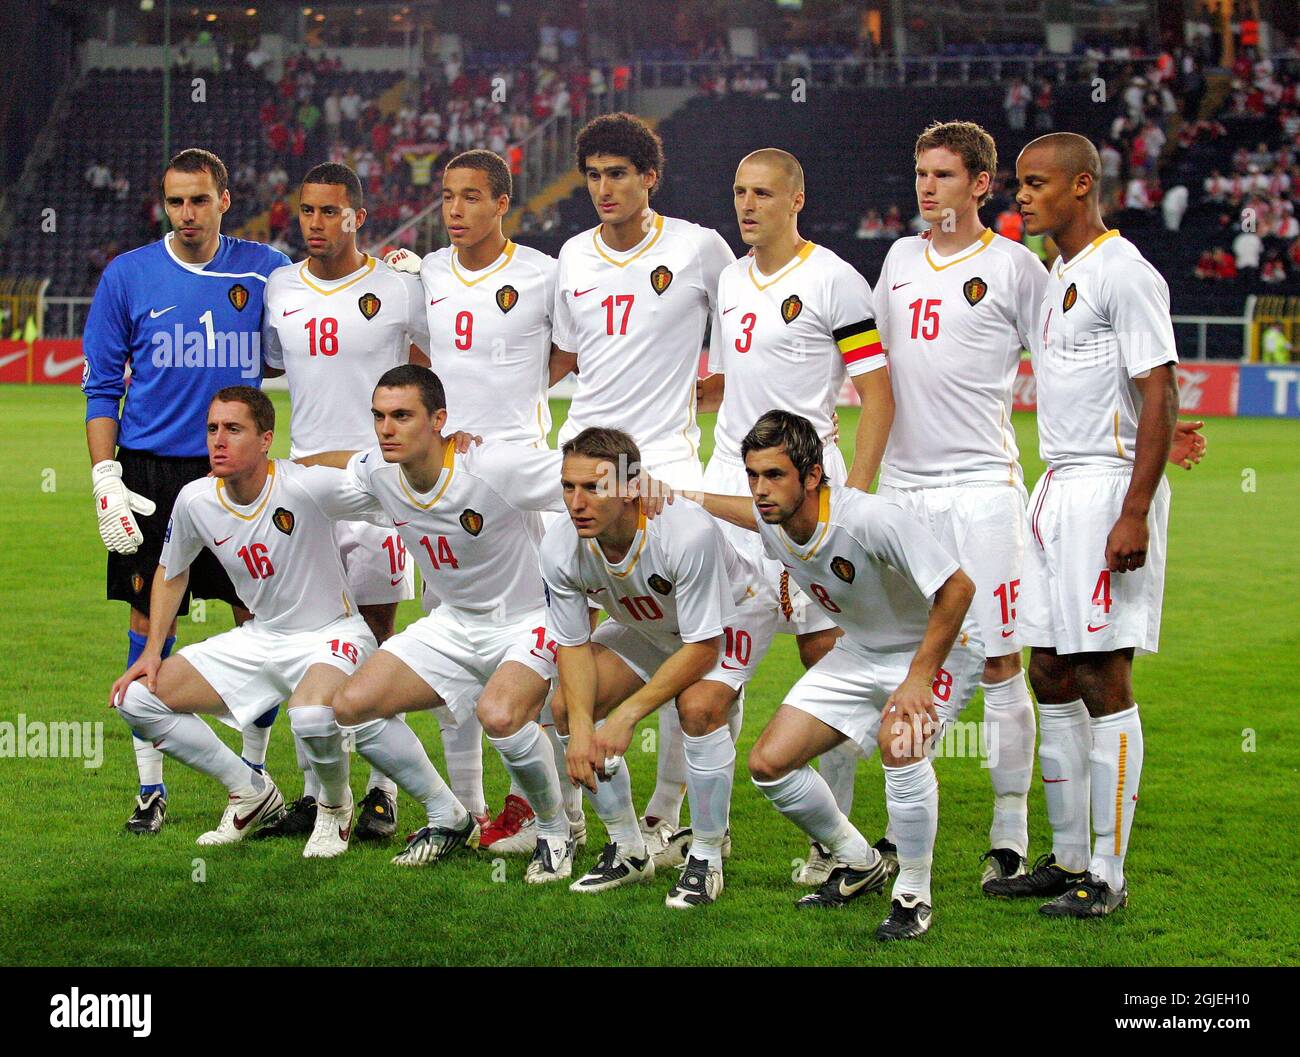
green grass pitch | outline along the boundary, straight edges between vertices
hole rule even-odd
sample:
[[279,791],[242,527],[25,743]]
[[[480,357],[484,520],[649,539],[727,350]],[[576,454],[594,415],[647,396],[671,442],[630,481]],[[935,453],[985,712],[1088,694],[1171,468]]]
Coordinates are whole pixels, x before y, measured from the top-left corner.
[[[992,802],[988,779],[976,758],[939,762],[942,810],[934,865],[935,926],[922,941],[881,947],[870,936],[887,907],[883,895],[869,896],[842,913],[795,913],[791,862],[805,852],[803,836],[778,816],[746,779],[744,755],[800,670],[792,639],[781,637],[750,688],[733,804],[734,847],[721,902],[703,912],[674,913],[661,905],[670,878],[592,898],[522,884],[523,858],[460,857],[432,869],[398,870],[387,863],[397,847],[356,846],[340,860],[307,863],[297,842],[200,849],[193,839],[218,819],[223,797],[214,783],[168,760],[170,819],[156,840],[130,836],[121,829],[137,785],[128,731],[105,705],[108,686],[123,668],[127,607],[103,600],[104,556],[91,513],[82,398],[73,387],[0,387],[2,721],[104,721],[103,766],[87,769],[79,759],[0,758],[0,891],[5,892],[2,951],[8,964],[153,965],[607,965],[1059,965],[1280,964],[1300,958],[1300,928],[1293,913],[1294,809],[1299,776],[1294,526],[1300,516],[1296,422],[1210,420],[1208,461],[1190,473],[1172,471],[1174,496],[1161,654],[1138,661],[1135,683],[1144,718],[1146,761],[1128,865],[1132,905],[1109,921],[1048,922],[1028,903],[994,902],[979,895],[977,856],[985,849]],[[884,826],[883,781],[878,760],[861,764],[853,819],[874,841]],[[289,796],[300,793],[290,738],[281,721],[272,738],[269,767]],[[229,610],[214,602],[205,624],[181,621],[182,644],[229,628]],[[640,807],[653,784],[654,759],[634,746],[628,756]],[[1050,847],[1040,785],[1031,794],[1031,856]],[[492,809],[499,809],[508,784],[498,758],[485,746],[486,784]],[[1033,417],[1016,416],[1030,482],[1040,474]],[[442,754],[431,715],[412,721],[441,769]],[[416,828],[417,807],[405,796],[399,806],[401,832]],[[282,426],[276,451],[287,452],[287,400],[276,393]],[[352,786],[360,796],[368,768],[358,761]],[[589,810],[591,838],[598,849],[603,829]],[[855,415],[845,414],[841,430],[852,437]],[[403,625],[419,612],[411,602],[399,620]],[[980,718],[978,696],[965,718]]]

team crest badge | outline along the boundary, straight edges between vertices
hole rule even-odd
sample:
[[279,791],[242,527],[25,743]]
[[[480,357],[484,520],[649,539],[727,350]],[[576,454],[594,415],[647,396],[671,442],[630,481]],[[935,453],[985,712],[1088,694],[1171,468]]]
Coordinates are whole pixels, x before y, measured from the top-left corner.
[[802,310],[802,302],[798,295],[792,294],[783,301],[781,305],[781,313],[783,320],[787,325],[793,322],[800,314]]
[[145,585],[144,577],[138,572],[131,575],[131,586],[133,593],[138,595],[143,593]]
[[981,277],[973,277],[964,284],[963,291],[965,297],[969,304],[973,307],[981,301],[987,292],[988,286]]
[[274,512],[272,518],[272,523],[278,530],[287,535],[291,534],[294,526],[295,520],[293,513],[285,508],[279,507]]
[[517,303],[519,299],[518,291],[512,285],[505,285],[496,292],[495,298],[499,308],[504,313],[508,313]]
[[242,311],[248,302],[249,298],[249,293],[246,287],[236,282],[228,291],[228,296],[231,304],[238,311]]
[[361,295],[358,301],[358,307],[364,317],[367,321],[373,319],[380,309],[381,305],[380,299],[370,291]]
[[647,581],[650,587],[658,593],[666,596],[672,591],[673,585],[664,578],[656,574],[652,574]]
[[1062,306],[1063,312],[1067,312],[1073,307],[1077,300],[1077,287],[1073,282],[1068,288],[1065,293]]
[[837,556],[832,559],[831,568],[834,574],[845,583],[852,583],[854,579],[856,571],[854,565],[848,560],[842,557]]
[[463,529],[472,536],[477,537],[483,527],[484,519],[482,514],[471,509],[467,508],[460,514],[459,521]]
[[662,295],[670,285],[673,279],[673,274],[667,267],[660,265],[653,270],[650,275],[650,280],[652,287],[657,295]]

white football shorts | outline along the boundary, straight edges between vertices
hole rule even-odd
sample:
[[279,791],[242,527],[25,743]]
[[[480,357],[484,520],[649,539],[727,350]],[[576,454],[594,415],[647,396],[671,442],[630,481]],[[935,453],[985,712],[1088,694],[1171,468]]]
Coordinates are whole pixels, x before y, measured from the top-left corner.
[[1148,517],[1149,541],[1145,564],[1137,570],[1121,573],[1108,572],[1105,554],[1107,539],[1120,513],[1131,478],[1130,469],[1070,468],[1047,473],[1038,481],[1029,502],[1030,537],[1025,556],[1019,614],[1020,634],[1026,645],[1053,648],[1059,655],[1133,648],[1139,653],[1155,653],[1158,648],[1166,558],[1170,487],[1163,478],[1155,491]]
[[315,632],[277,633],[260,626],[256,619],[178,651],[220,695],[228,712],[217,717],[235,728],[246,727],[273,707],[288,700],[311,666],[328,663],[350,677],[377,646],[373,635],[359,614],[338,619]]

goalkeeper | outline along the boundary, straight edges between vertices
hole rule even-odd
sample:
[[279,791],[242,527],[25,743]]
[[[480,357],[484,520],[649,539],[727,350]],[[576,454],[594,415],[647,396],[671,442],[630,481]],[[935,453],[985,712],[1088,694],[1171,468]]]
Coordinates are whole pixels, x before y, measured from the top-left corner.
[[[176,495],[186,483],[209,473],[205,436],[207,407],[216,391],[231,384],[259,385],[262,366],[260,340],[263,294],[268,273],[290,261],[268,246],[220,235],[221,220],[230,203],[225,165],[209,151],[189,149],[172,159],[163,175],[164,204],[173,231],[164,238],[113,259],[94,294],[84,331],[86,428],[99,533],[108,551],[107,598],[130,603],[128,667],[141,655],[148,637],[150,591]],[[158,833],[167,808],[161,751],[138,737],[134,741],[141,788],[126,829],[136,833]],[[178,612],[188,613],[190,596],[229,601],[239,624],[250,618],[230,580],[212,553],[204,551],[191,568],[189,586]],[[274,709],[245,731],[244,757],[257,771],[262,769]],[[175,622],[168,631],[163,656],[170,651],[175,635]],[[132,383],[127,389],[123,375],[129,363]]]

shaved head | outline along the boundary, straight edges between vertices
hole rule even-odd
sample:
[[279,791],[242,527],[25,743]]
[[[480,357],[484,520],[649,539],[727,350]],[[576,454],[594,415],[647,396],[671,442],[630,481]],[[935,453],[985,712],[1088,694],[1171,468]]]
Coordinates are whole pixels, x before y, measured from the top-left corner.
[[788,182],[791,193],[804,191],[804,176],[802,167],[794,155],[784,150],[776,148],[763,148],[752,152],[741,161],[737,171],[747,163],[756,162],[770,165],[780,170]]
[[1083,136],[1072,133],[1059,132],[1045,135],[1032,140],[1021,152],[1022,157],[1032,151],[1043,151],[1050,167],[1058,170],[1071,180],[1081,174],[1087,174],[1092,180],[1091,194],[1097,194],[1101,178],[1101,165],[1098,151],[1090,140]]

